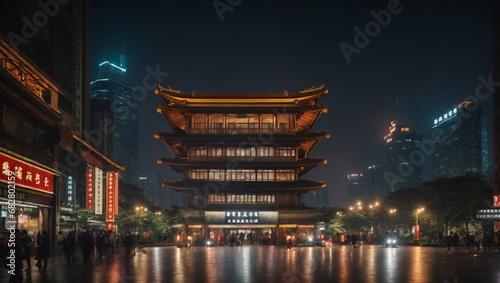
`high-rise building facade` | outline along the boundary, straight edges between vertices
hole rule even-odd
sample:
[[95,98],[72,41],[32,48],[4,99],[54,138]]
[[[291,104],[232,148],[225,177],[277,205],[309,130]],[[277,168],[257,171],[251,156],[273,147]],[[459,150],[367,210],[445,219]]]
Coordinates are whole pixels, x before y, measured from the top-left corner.
[[297,239],[308,236],[317,236],[324,231],[329,217],[320,211],[303,206],[301,197],[303,193],[325,188],[325,183],[306,180],[299,178],[315,167],[326,162],[324,158],[310,158],[309,154],[320,140],[329,136],[324,132],[310,132],[311,128],[321,114],[326,112],[326,107],[317,101],[329,91],[323,86],[294,93],[247,94],[185,93],[168,88],[159,87],[155,91],[164,101],[158,111],[164,115],[172,129],[171,133],[161,132],[156,135],[174,154],[176,158],[161,158],[158,163],[169,165],[174,171],[184,174],[185,179],[178,181],[165,180],[164,186],[175,191],[187,193],[189,209],[182,211],[185,221],[184,234],[196,238],[210,237],[217,241],[232,233],[248,235],[265,243],[285,243],[287,236],[294,235]]
[[464,101],[455,108],[446,112],[441,116],[435,119],[432,127],[433,131],[436,131],[434,143],[434,149],[432,157],[432,174],[433,178],[463,175],[468,172],[474,172],[484,174],[488,168],[488,152],[487,135],[485,114],[482,110],[480,104],[475,105],[472,101]]
[[364,190],[364,178],[362,173],[351,173],[353,174],[348,174],[346,177],[346,202],[347,206],[349,206],[358,202],[362,202],[365,201]]
[[370,165],[367,169],[365,175],[365,195],[369,201],[375,201],[383,199],[390,191],[386,191],[387,187],[384,184],[383,168],[379,165]]
[[410,188],[419,186],[422,182],[422,178],[424,158],[421,154],[421,146],[422,136],[418,134],[407,125],[402,125],[396,121],[392,121],[388,133],[384,138],[386,142],[384,162],[384,181],[386,189],[389,193],[402,188]]
[[[104,152],[108,152],[110,158],[125,166],[126,169],[120,173],[120,177],[123,181],[137,186],[139,182],[139,152],[138,135],[139,127],[138,122],[139,108],[132,98],[133,92],[134,91],[130,85],[126,83],[126,68],[124,55],[120,58],[121,66],[106,61],[99,64],[98,78],[91,82],[91,100],[96,102],[92,104],[97,105],[97,100],[106,100],[109,101],[110,107],[113,114],[109,125],[107,125],[107,129],[112,132],[112,137],[113,141],[109,144],[110,148],[102,149]],[[94,129],[100,125],[93,124]],[[102,121],[97,121],[97,123],[102,123]]]

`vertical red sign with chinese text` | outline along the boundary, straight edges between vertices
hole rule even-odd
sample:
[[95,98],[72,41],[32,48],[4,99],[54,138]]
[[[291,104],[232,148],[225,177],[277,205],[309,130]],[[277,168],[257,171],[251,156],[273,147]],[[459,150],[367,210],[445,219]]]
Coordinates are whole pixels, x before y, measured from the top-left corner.
[[86,209],[90,211],[94,211],[94,167],[88,166],[86,170],[86,186],[87,190],[86,199]]
[[114,222],[114,218],[116,213],[117,205],[116,207],[117,201],[117,186],[118,181],[116,177],[117,176],[116,172],[110,171],[106,173],[106,221],[109,222]]

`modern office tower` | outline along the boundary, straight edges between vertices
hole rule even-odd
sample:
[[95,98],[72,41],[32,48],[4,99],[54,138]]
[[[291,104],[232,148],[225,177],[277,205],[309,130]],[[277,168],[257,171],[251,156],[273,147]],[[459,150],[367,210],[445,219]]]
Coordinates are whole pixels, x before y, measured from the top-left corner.
[[159,86],[155,91],[164,101],[157,111],[163,114],[173,132],[159,132],[155,137],[161,139],[176,158],[162,158],[158,162],[169,166],[175,171],[183,174],[185,179],[178,181],[165,180],[164,186],[177,192],[187,192],[189,209],[182,210],[185,221],[183,234],[193,237],[211,237],[215,240],[225,239],[231,233],[251,235],[253,239],[259,239],[264,243],[285,243],[287,236],[292,235],[298,238],[309,236],[319,236],[324,230],[329,217],[325,212],[303,206],[301,202],[301,194],[326,187],[324,183],[306,180],[300,177],[319,165],[327,163],[325,159],[308,157],[321,138],[329,137],[326,132],[310,132],[311,128],[321,114],[327,111],[324,105],[318,104],[318,100],[329,92],[324,86],[303,90],[297,93],[239,94],[204,93],[182,93],[176,90]]
[[406,125],[402,125],[396,121],[392,121],[389,129],[389,133],[384,137],[386,143],[384,163],[384,171],[383,176],[386,189],[389,193],[402,188],[410,188],[419,186],[422,182],[422,166],[425,159],[421,151],[421,146],[422,136],[417,134]]
[[432,174],[433,178],[463,175],[468,172],[474,172],[484,174],[488,167],[488,156],[487,139],[486,120],[480,104],[475,104],[471,101],[464,101],[455,108],[446,112],[441,116],[435,119],[432,128],[435,136],[434,143],[434,149],[432,157]]
[[126,169],[120,173],[120,178],[125,182],[136,185],[138,184],[139,176],[139,170],[138,117],[139,109],[137,103],[133,98],[133,90],[131,86],[125,82],[126,68],[124,55],[120,58],[121,66],[106,61],[99,64],[98,78],[91,82],[91,100],[93,101],[97,99],[109,101],[113,116],[112,125],[107,127],[113,132],[113,142],[109,145],[113,148],[103,149],[103,151],[108,152],[110,158],[125,166]]
[[364,179],[363,174],[359,173],[354,173],[352,174],[348,174],[346,177],[346,201],[347,207],[348,207],[358,202],[361,202],[365,201],[364,192]]
[[[0,229],[8,228],[6,220],[10,198],[8,193],[9,185],[15,182],[16,213],[13,218],[16,228],[26,230],[32,235],[41,230],[48,231],[51,238],[55,238],[56,231],[77,230],[73,213],[76,206],[84,207],[89,204],[86,193],[87,169],[98,171],[119,171],[122,167],[107,158],[85,141],[89,128],[89,49],[90,1],[76,0],[72,1],[0,1],[0,162],[2,169],[0,176]],[[90,210],[97,214],[103,211],[104,200],[100,197],[101,202],[95,202],[92,194]],[[14,179],[9,179],[9,171],[15,174]],[[103,180],[92,178],[92,185],[97,181]]]
[[365,186],[365,195],[369,202],[383,199],[390,191],[386,191],[386,187],[384,184],[383,168],[379,165],[372,165],[368,167],[364,177]]

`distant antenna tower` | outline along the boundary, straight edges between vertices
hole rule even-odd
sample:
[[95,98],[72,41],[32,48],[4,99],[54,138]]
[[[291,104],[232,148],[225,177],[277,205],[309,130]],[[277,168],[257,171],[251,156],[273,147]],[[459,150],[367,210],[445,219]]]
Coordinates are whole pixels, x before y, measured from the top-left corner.
[[399,122],[399,101],[400,100],[396,99],[396,121]]
[[122,54],[120,56],[120,67],[126,69],[126,58],[124,50],[124,41],[122,41]]

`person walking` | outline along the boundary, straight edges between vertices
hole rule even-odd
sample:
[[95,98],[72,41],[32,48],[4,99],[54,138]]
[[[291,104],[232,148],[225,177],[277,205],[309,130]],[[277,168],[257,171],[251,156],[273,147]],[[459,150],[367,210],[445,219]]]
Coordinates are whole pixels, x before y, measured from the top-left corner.
[[123,244],[125,248],[126,254],[126,256],[130,256],[131,251],[131,247],[133,244],[134,240],[130,232],[127,232],[125,238],[124,236]]
[[453,243],[456,251],[457,249],[458,251],[459,240],[459,236],[457,232],[456,231],[453,235]]
[[478,232],[476,232],[474,238],[474,242],[476,247],[476,251],[479,251],[480,249],[481,242],[482,238],[480,233]]
[[[47,264],[47,260],[50,256],[50,247],[51,249],[50,240],[47,231],[42,231],[40,239],[40,243],[38,247],[37,248],[37,261],[35,265],[37,266],[39,270],[46,271]],[[43,266],[42,264],[43,261]]]
[[59,231],[57,238],[57,242],[58,246],[57,247],[58,249],[62,249],[64,246],[63,240],[64,240],[63,232],[61,231]]
[[74,253],[76,246],[76,241],[75,232],[71,231],[69,231],[67,236],[64,242],[63,251],[68,265],[71,265],[71,261],[72,259],[74,264],[76,261],[76,257],[75,259]]
[[451,230],[449,234],[446,238],[446,240],[448,251],[450,254],[451,252],[451,246],[453,242],[453,233]]
[[500,230],[498,230],[494,232],[494,236],[495,250],[496,252],[500,252]]
[[21,235],[21,240],[24,250],[24,259],[26,259],[27,265],[27,269],[24,271],[31,271],[31,258],[30,260],[31,253],[31,248],[33,245],[33,241],[26,230],[22,230]]
[[91,257],[92,252],[94,248],[94,240],[90,231],[91,230],[87,230],[87,231],[81,233],[80,242],[81,249],[84,265],[87,265],[88,262]]
[[96,238],[96,247],[98,252],[98,256],[101,257],[104,255],[104,251],[106,243],[106,241],[105,237],[102,232],[99,232],[99,233]]
[[353,246],[354,249],[358,241],[358,235],[357,237],[356,233],[352,233],[351,238],[351,242]]

